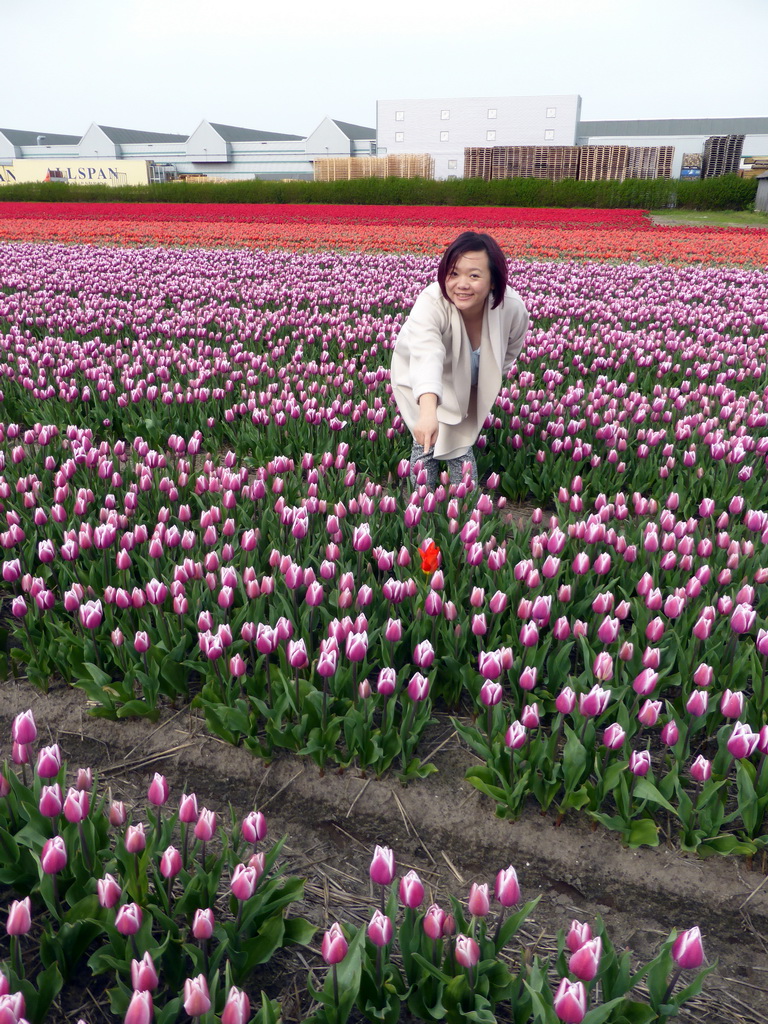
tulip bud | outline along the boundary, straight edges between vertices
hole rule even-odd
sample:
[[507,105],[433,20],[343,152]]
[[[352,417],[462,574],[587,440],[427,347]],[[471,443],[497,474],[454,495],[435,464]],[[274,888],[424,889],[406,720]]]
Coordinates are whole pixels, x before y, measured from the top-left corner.
[[400,880],[399,889],[400,900],[406,907],[414,909],[420,906],[424,897],[424,888],[417,873],[412,870]]
[[192,924],[192,935],[199,941],[209,940],[213,934],[214,928],[214,915],[212,909],[197,909],[194,914]]
[[673,943],[671,952],[674,960],[681,969],[698,969],[704,961],[704,954],[700,930],[697,926],[679,934]]
[[578,949],[592,938],[591,928],[589,924],[580,922],[574,919],[566,936],[566,944],[571,953],[575,953]]
[[487,884],[472,884],[468,902],[468,908],[471,915],[477,917],[483,917],[487,915],[490,909],[489,889]]
[[585,942],[571,957],[569,963],[569,971],[582,981],[592,981],[595,977],[599,968],[599,964],[602,951],[602,939],[598,936]]
[[456,937],[454,953],[456,960],[460,965],[468,968],[473,967],[478,963],[480,956],[480,950],[476,941],[471,937],[464,935],[460,935]]
[[184,983],[183,997],[185,1011],[192,1017],[199,1017],[207,1013],[211,1007],[211,1002],[206,977],[202,973],[192,979],[186,979]]
[[147,951],[141,960],[132,959],[131,964],[131,980],[134,991],[139,992],[154,990],[158,984],[158,975],[152,957]]
[[369,870],[370,877],[374,883],[385,886],[391,884],[395,876],[396,868],[394,854],[390,848],[376,845]]
[[97,890],[99,903],[102,908],[111,909],[118,902],[123,892],[115,879],[111,874],[106,874],[104,878],[97,881]]
[[229,991],[227,998],[221,1017],[221,1024],[247,1024],[251,1017],[251,1009],[249,1000],[247,994],[243,991],[234,986]]
[[565,1024],[580,1024],[586,1014],[587,1004],[586,991],[581,981],[573,982],[563,977],[554,996],[553,1005],[558,1018]]
[[520,889],[516,871],[511,864],[507,869],[503,869],[499,871],[496,878],[495,891],[495,897],[503,907],[508,907],[516,905],[520,899]]
[[378,909],[376,909],[368,926],[367,931],[368,936],[375,945],[379,947],[387,946],[391,942],[393,933],[393,927],[391,919],[385,915]]
[[141,925],[143,914],[142,909],[135,903],[128,903],[119,908],[115,920],[115,926],[120,934],[126,936],[133,935],[137,933]]
[[323,957],[327,964],[334,965],[344,960],[348,950],[348,943],[342,931],[341,926],[337,923],[335,923],[324,933],[321,945],[321,952]]

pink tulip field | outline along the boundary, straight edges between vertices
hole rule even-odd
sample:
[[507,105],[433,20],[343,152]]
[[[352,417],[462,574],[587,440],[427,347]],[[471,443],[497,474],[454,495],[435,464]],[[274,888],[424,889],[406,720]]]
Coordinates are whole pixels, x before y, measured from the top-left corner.
[[[531,312],[530,334],[477,441],[481,486],[442,479],[434,491],[409,477],[410,437],[393,401],[388,368],[397,333],[419,291],[435,278],[437,257],[410,252],[136,247],[0,242],[0,567],[4,612],[0,671],[47,689],[55,679],[82,690],[95,717],[152,720],[191,704],[214,737],[251,753],[260,766],[291,755],[324,772],[352,771],[429,790],[436,767],[424,746],[437,713],[449,715],[467,760],[465,777],[499,818],[515,820],[534,807],[553,822],[585,821],[631,851],[664,843],[694,857],[732,856],[760,863],[768,853],[768,275],[763,267],[699,262],[511,261],[511,282]],[[155,775],[144,806],[125,809],[85,772],[73,778],[56,745],[45,745],[31,713],[17,717],[0,782],[1,880],[10,890],[0,1020],[42,1024],[64,984],[86,962],[94,976],[109,975],[111,1019],[137,1024],[189,1020],[272,1024],[281,1006],[249,985],[252,971],[287,947],[312,943],[315,928],[300,915],[304,884],[281,868],[282,840],[266,840],[266,820],[256,807],[245,820],[222,821]],[[428,905],[421,879],[398,873],[392,849],[377,846],[369,869],[373,893],[369,926],[336,923],[316,934],[324,964],[308,982],[314,1022],[426,1020],[602,1023],[666,1021],[700,991],[707,972],[699,927],[675,929],[645,964],[613,945],[603,920],[562,926],[555,958],[517,957],[517,933],[534,908],[511,865],[447,906]]]

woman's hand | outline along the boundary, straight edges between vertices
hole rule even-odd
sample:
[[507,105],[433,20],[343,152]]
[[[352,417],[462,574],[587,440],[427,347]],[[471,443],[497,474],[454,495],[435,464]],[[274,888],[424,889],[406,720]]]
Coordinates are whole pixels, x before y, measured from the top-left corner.
[[430,393],[420,395],[419,402],[419,417],[413,429],[414,440],[423,446],[425,455],[430,453],[437,439],[439,425],[436,412],[437,408],[437,395]]

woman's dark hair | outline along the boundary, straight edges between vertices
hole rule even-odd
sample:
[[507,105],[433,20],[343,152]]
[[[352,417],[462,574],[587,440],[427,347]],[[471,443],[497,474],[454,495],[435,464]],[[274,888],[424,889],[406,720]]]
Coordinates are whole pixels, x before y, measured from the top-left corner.
[[461,234],[450,244],[443,254],[438,269],[437,278],[444,298],[448,298],[445,285],[447,275],[462,255],[468,252],[485,251],[487,255],[491,277],[491,290],[493,297],[492,308],[496,308],[503,300],[508,278],[508,266],[503,253],[497,242],[487,234],[467,231]]

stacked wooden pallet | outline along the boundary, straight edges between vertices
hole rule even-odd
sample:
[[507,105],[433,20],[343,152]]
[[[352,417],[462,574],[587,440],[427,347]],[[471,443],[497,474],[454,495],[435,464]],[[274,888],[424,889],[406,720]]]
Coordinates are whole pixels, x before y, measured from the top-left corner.
[[712,136],[705,141],[702,165],[702,177],[712,177],[724,174],[737,172],[740,165],[745,135],[729,135],[727,136]]
[[317,159],[313,162],[315,181],[333,181],[375,177],[379,178],[390,177],[411,178],[415,177],[434,178],[434,158],[429,154],[394,154],[381,157],[333,157]]

